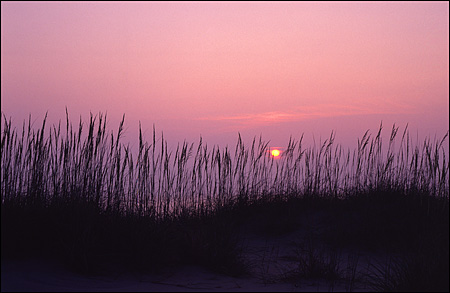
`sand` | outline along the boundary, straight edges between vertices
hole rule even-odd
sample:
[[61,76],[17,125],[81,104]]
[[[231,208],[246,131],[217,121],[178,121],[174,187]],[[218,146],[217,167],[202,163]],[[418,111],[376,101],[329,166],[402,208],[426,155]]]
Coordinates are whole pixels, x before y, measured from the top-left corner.
[[[332,282],[322,279],[306,279],[292,275],[298,264],[299,241],[304,237],[305,231],[301,229],[284,235],[273,236],[249,234],[244,237],[242,243],[243,255],[249,266],[250,274],[246,276],[234,277],[218,274],[201,267],[187,266],[166,269],[159,273],[142,273],[116,272],[107,276],[87,276],[75,273],[69,270],[60,263],[42,259],[33,259],[9,261],[1,261],[1,292],[26,291],[44,291],[48,292],[65,291],[88,291],[105,292],[109,291],[122,292],[132,291],[139,292],[149,291],[158,292],[178,291],[189,292],[195,291],[216,292],[224,291],[233,292],[262,292],[266,291],[301,292],[314,291],[318,292],[331,291],[369,291],[365,284],[356,282],[352,283],[344,278]],[[340,265],[344,277],[348,256],[356,254],[347,252],[340,252]],[[364,269],[364,255],[359,254],[359,269]]]

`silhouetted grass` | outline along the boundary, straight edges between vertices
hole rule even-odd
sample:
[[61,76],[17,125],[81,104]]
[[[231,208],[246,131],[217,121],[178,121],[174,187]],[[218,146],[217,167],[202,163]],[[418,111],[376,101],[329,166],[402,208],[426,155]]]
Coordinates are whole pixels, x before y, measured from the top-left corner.
[[[356,150],[345,150],[334,142],[334,133],[320,145],[305,148],[300,140],[291,139],[280,159],[271,158],[269,143],[255,138],[250,146],[246,146],[239,135],[235,149],[210,147],[201,140],[196,145],[183,142],[172,151],[162,135],[158,139],[154,128],[151,143],[146,142],[139,128],[139,149],[134,151],[122,142],[124,117],[117,132],[106,130],[106,115],[91,116],[86,127],[81,120],[76,128],[72,127],[67,111],[65,124],[46,126],[46,117],[37,131],[31,125],[31,117],[19,132],[4,115],[2,126],[1,156],[2,258],[42,255],[62,260],[73,269],[87,273],[107,272],[113,267],[124,270],[152,270],[184,264],[201,265],[220,272],[235,275],[248,274],[248,264],[243,260],[239,241],[243,225],[253,222],[254,232],[271,237],[292,232],[302,226],[302,215],[318,211],[326,214],[326,228],[317,233],[320,240],[338,247],[356,246],[393,252],[405,250],[418,256],[419,264],[434,273],[435,260],[428,261],[428,251],[440,251],[447,256],[446,265],[439,262],[439,266],[448,275],[448,223],[449,170],[448,151],[444,148],[448,133],[441,139],[426,139],[420,144],[413,144],[406,126],[399,142],[396,138],[399,129],[393,125],[387,146],[382,144],[382,124],[374,137],[367,131],[358,142]],[[298,256],[299,265],[295,275],[305,277],[322,275],[328,279],[339,278],[338,264],[317,256],[311,248]],[[377,266],[372,275],[385,270],[390,277],[371,279],[375,289],[408,288],[403,284],[411,281],[409,269],[417,264],[400,261],[387,269]],[[437,277],[437,281],[441,289],[442,278]]]

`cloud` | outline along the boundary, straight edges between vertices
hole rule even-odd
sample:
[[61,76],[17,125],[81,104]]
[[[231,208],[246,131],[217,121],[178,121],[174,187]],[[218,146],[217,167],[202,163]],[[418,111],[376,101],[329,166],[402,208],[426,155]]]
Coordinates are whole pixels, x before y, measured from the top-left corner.
[[276,123],[299,121],[310,119],[358,115],[389,114],[402,114],[413,113],[415,108],[410,105],[389,101],[381,101],[378,103],[372,103],[345,105],[339,104],[322,104],[313,106],[297,107],[292,110],[286,111],[274,111],[258,113],[252,113],[241,115],[228,115],[208,116],[197,118],[197,120],[223,122],[231,122],[234,126],[247,127],[261,126]]
[[240,128],[249,128],[279,123],[301,121],[311,119],[337,117],[358,115],[391,114],[408,114],[416,112],[414,107],[408,104],[384,100],[378,100],[378,102],[359,104],[346,105],[338,104],[323,104],[311,106],[297,107],[291,110],[285,111],[275,111],[256,113],[252,113],[240,115],[228,115],[206,116],[197,118],[197,120],[203,121],[220,122],[228,124],[221,130]]

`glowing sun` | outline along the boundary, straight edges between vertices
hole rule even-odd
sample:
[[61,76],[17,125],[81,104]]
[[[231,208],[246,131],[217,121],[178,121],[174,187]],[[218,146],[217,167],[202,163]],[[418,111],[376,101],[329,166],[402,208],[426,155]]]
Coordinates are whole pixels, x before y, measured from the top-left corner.
[[280,155],[280,151],[276,149],[271,152],[272,156],[277,157]]

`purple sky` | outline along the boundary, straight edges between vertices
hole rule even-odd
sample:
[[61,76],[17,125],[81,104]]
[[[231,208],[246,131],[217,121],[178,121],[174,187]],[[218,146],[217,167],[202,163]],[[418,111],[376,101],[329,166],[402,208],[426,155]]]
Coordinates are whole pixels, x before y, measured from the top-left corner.
[[328,137],[332,129],[337,132],[337,141],[349,146],[356,146],[356,141],[368,128],[375,134],[382,120],[387,133],[394,123],[402,128],[409,122],[410,133],[421,136],[443,136],[449,128],[449,2],[280,2],[185,2],[179,3],[157,2],[1,2],[1,110],[19,124],[31,113],[39,124],[46,110],[52,123],[64,118],[66,105],[73,122],[77,123],[79,115],[88,120],[89,113],[108,112],[112,128],[116,129],[122,114],[126,113],[127,139],[136,140],[139,120],[149,141],[153,124],[172,142],[196,142],[201,134],[208,144],[234,145],[239,131],[246,140],[261,135],[274,146],[285,147],[290,136],[311,138]]

